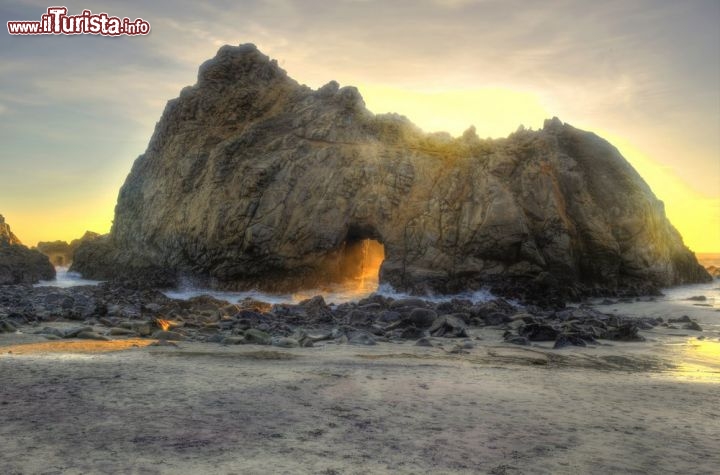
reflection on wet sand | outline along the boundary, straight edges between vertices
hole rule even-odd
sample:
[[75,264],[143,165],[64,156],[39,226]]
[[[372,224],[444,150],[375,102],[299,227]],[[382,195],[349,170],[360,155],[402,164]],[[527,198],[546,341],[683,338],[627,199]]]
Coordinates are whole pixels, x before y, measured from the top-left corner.
[[59,353],[91,354],[96,353],[103,353],[127,350],[133,348],[138,348],[147,346],[155,342],[155,340],[134,338],[134,339],[113,340],[109,341],[83,340],[67,340],[9,345],[0,347],[0,356],[17,355],[39,355]]
[[679,347],[676,366],[672,371],[673,376],[677,377],[678,379],[701,382],[720,383],[720,341],[713,341],[690,339]]

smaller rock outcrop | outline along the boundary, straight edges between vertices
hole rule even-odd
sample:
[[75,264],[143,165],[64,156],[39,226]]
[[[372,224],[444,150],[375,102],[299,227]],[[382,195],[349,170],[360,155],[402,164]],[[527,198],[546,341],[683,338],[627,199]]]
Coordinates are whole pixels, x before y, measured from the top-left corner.
[[55,275],[55,269],[46,256],[38,251],[29,249],[21,243],[19,239],[13,234],[3,216],[0,214],[0,285],[28,283],[35,283],[41,280],[53,279]]
[[68,243],[61,240],[46,242],[39,242],[37,246],[37,250],[46,255],[54,266],[70,266],[73,262],[76,249],[85,241],[91,241],[97,239],[100,235],[91,231],[86,231],[83,236]]
[[8,224],[6,224],[5,219],[1,214],[0,216],[0,242],[5,242],[12,245],[17,244],[21,244],[20,240],[13,234]]
[[720,267],[714,265],[710,265],[705,268],[708,273],[714,278],[720,278]]

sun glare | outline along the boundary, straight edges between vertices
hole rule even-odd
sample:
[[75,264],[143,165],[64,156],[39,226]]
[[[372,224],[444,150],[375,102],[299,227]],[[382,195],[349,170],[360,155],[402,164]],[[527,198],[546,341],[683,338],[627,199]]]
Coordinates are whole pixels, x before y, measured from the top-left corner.
[[672,372],[675,377],[679,379],[710,383],[720,383],[720,342],[693,339],[688,341],[686,345],[683,345],[683,351],[678,357],[678,363]]
[[102,234],[107,233],[110,229],[112,223],[116,194],[111,197],[100,199],[94,201],[74,202],[49,209],[45,208],[36,209],[34,206],[26,211],[20,210],[5,215],[6,220],[22,243],[30,247],[36,246],[39,241],[48,241],[63,240],[68,242],[80,237],[88,230]]
[[656,196],[664,202],[667,217],[678,230],[682,236],[685,244],[696,253],[710,253],[720,251],[720,199],[709,197],[689,186],[668,168],[660,165],[649,157],[628,140],[605,131],[598,130],[594,131],[618,148],[620,152],[633,166],[648,184]]
[[359,87],[368,108],[375,113],[397,112],[406,116],[426,132],[435,132],[444,131],[458,137],[473,124],[476,128],[477,132],[481,138],[492,137],[505,137],[522,125],[517,118],[522,118],[523,126],[536,128],[541,127],[545,119],[553,116],[542,104],[540,97],[533,93],[497,87],[476,89],[417,91],[383,86],[368,85]]
[[[380,86],[367,85],[359,88],[369,109],[376,113],[400,111],[426,132],[446,131],[457,137],[472,124],[480,137],[504,137],[516,130],[521,123],[527,127],[541,128],[544,120],[555,115],[543,105],[543,100],[535,93],[502,88],[492,88],[439,91],[417,91]],[[587,127],[614,145],[642,176],[658,198],[664,202],[667,216],[681,234],[686,245],[695,252],[715,252],[720,250],[720,199],[709,197],[692,188],[669,169],[663,167],[626,139],[596,128]]]

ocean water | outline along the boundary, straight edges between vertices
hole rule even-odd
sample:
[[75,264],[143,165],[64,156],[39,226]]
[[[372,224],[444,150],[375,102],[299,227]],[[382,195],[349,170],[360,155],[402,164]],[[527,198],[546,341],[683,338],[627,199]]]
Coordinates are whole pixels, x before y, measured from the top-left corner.
[[52,287],[67,288],[76,286],[91,285],[96,285],[100,283],[100,281],[83,279],[81,275],[75,272],[70,272],[67,267],[56,267],[56,278],[53,280],[49,280],[41,281],[33,286],[35,287],[52,286]]
[[[377,281],[372,280],[346,283],[290,293],[270,293],[252,290],[248,291],[221,291],[197,287],[187,284],[175,289],[163,291],[168,297],[178,299],[188,299],[202,295],[208,295],[234,303],[249,298],[260,300],[273,304],[286,303],[296,303],[317,295],[322,295],[326,302],[338,304],[362,299],[375,293],[396,299],[411,297],[409,294],[395,291],[392,287],[385,284],[378,286]],[[711,307],[720,310],[720,279],[715,279],[710,283],[687,285],[663,289],[663,295],[657,300],[682,303],[690,307]],[[100,281],[84,279],[77,273],[68,271],[68,267],[56,267],[56,279],[38,282],[35,286],[50,286],[62,288],[85,285],[98,285]],[[491,300],[494,296],[488,289],[452,295],[430,295],[424,298],[437,302],[459,298],[468,299],[476,303]],[[706,300],[693,300],[692,297],[704,296]]]
[[[414,297],[409,294],[396,291],[388,285],[367,285],[360,287],[353,283],[349,284],[339,284],[318,289],[303,290],[298,292],[281,294],[252,291],[233,292],[221,291],[185,286],[178,289],[164,292],[168,297],[178,299],[187,299],[202,295],[209,295],[232,303],[236,303],[246,298],[250,298],[274,304],[285,303],[297,303],[320,294],[328,304],[340,304],[359,300],[369,296],[374,293],[396,299]],[[483,302],[495,298],[487,289],[452,295],[430,295],[422,297],[428,300],[436,302],[447,301],[456,298],[468,299],[474,302]]]
[[656,376],[698,383],[720,385],[720,278],[708,283],[679,286],[662,290],[664,296],[656,297],[655,302],[647,303],[647,298],[641,298],[638,302],[620,305],[599,306],[599,310],[609,313],[616,311],[629,315],[645,315],[659,317],[667,320],[687,315],[699,323],[703,331],[699,332],[682,329],[682,324],[676,324],[677,330],[662,330],[662,327],[649,338],[649,342],[640,346],[640,350],[652,355],[657,355],[671,362],[674,367]]
[[[297,303],[317,295],[322,295],[326,302],[338,304],[362,299],[375,293],[398,299],[412,296],[409,294],[395,291],[392,287],[385,285],[378,286],[377,279],[369,279],[326,286],[322,288],[305,290],[291,293],[270,293],[253,290],[245,291],[223,291],[193,286],[189,282],[176,289],[168,290],[162,292],[169,297],[177,299],[188,299],[202,295],[209,295],[219,299],[235,303],[247,298],[251,298],[273,304],[286,303]],[[39,287],[48,286],[64,288],[87,285],[98,285],[101,281],[85,279],[78,273],[69,271],[67,267],[56,267],[56,279],[41,281],[34,286]],[[437,302],[450,300],[454,298],[463,298],[478,302],[490,300],[495,297],[488,291],[482,290],[452,295],[430,295],[423,298]]]
[[[688,306],[695,307],[710,307],[716,309],[720,309],[720,279],[713,279],[713,281],[708,283],[697,284],[678,286],[661,290],[664,295],[657,300],[682,303]],[[696,297],[705,297],[705,300],[697,300]]]

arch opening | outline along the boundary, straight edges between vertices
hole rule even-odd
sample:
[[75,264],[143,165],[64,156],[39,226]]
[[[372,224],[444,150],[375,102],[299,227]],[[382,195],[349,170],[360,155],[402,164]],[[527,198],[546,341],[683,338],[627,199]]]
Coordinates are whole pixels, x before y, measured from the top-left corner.
[[385,252],[383,244],[376,239],[370,238],[349,240],[344,243],[338,263],[338,269],[339,283],[346,287],[350,291],[354,291],[359,295],[372,293],[378,289],[380,268],[385,258]]
[[366,223],[354,223],[348,226],[338,261],[339,281],[347,290],[360,296],[369,294],[377,290],[379,283],[380,268],[385,258],[385,251],[380,234],[373,225]]
[[385,249],[380,234],[371,226],[350,226],[347,230],[344,237],[335,249],[325,255],[321,263],[316,264],[313,282],[305,281],[307,285],[293,293],[294,299],[300,300],[320,293],[330,300],[337,299],[341,301],[356,300],[369,295],[378,290],[380,271],[381,266],[385,258]]

